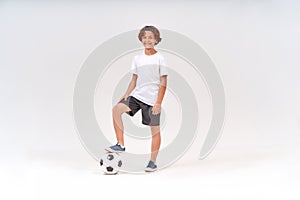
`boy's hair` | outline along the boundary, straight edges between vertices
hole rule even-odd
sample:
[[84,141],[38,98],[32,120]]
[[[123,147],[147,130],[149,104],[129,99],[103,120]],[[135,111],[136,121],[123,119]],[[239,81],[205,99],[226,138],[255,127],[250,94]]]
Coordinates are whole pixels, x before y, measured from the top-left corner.
[[157,45],[162,39],[160,37],[160,33],[158,29],[156,27],[152,26],[144,26],[140,31],[138,37],[138,38],[141,42],[142,40],[143,35],[144,37],[145,31],[151,31],[153,33],[156,40],[157,41],[155,45]]

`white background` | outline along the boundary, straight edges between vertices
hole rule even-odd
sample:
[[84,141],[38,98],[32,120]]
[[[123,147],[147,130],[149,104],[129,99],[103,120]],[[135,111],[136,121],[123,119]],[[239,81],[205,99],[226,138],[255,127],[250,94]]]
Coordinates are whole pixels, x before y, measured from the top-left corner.
[[[4,1],[0,2],[0,124],[0,175],[1,199],[79,199],[98,198],[149,199],[158,198],[179,199],[189,197],[200,199],[300,199],[299,189],[300,101],[299,57],[300,47],[299,4],[295,1],[153,1],[65,1],[58,3],[47,1]],[[154,25],[160,28],[174,30],[187,36],[203,47],[214,62],[222,77],[226,93],[227,103],[226,122],[221,139],[212,154],[204,160],[188,159],[183,158],[171,167],[153,174],[141,175],[120,174],[116,176],[103,176],[99,170],[98,164],[85,150],[81,144],[74,127],[72,109],[72,95],[75,81],[81,66],[90,53],[103,42],[112,37],[123,32],[140,28],[149,24]],[[198,155],[200,148],[195,142],[186,155]]]

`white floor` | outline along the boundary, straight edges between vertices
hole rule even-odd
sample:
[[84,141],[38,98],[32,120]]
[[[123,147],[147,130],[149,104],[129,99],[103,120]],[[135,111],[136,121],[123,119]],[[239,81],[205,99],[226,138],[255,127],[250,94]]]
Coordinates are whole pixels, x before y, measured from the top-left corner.
[[120,173],[117,175],[103,175],[99,169],[97,161],[93,160],[83,149],[82,153],[75,156],[69,156],[72,154],[60,155],[55,152],[47,154],[43,153],[44,159],[37,154],[31,155],[31,159],[7,160],[1,166],[1,174],[0,184],[2,191],[0,195],[1,199],[90,199],[102,198],[143,199],[163,198],[168,199],[180,199],[185,198],[235,200],[282,199],[295,200],[300,198],[299,187],[300,179],[299,172],[300,164],[297,158],[300,154],[295,151],[294,154],[273,149],[272,151],[264,149],[249,152],[237,151],[230,151],[220,145],[215,149],[214,153],[204,160],[186,160],[182,159],[169,168],[154,173],[138,175]]

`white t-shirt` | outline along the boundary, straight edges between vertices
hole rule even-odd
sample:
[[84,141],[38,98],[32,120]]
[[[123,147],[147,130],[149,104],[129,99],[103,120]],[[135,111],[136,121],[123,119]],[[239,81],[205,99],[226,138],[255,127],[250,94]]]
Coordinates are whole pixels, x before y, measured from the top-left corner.
[[158,95],[160,84],[160,76],[168,75],[167,65],[163,56],[158,51],[152,55],[146,55],[144,49],[141,54],[135,56],[132,62],[132,67],[131,65],[130,73],[138,75],[136,87],[131,95],[137,99],[147,104],[152,106],[156,103]]

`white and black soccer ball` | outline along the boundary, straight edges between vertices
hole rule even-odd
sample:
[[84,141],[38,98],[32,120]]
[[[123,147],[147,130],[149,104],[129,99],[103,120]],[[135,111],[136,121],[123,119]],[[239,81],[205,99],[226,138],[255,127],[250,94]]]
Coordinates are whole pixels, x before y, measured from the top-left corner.
[[117,174],[120,170],[122,166],[123,162],[122,164],[121,156],[119,154],[115,153],[106,153],[100,157],[100,167],[105,174]]

